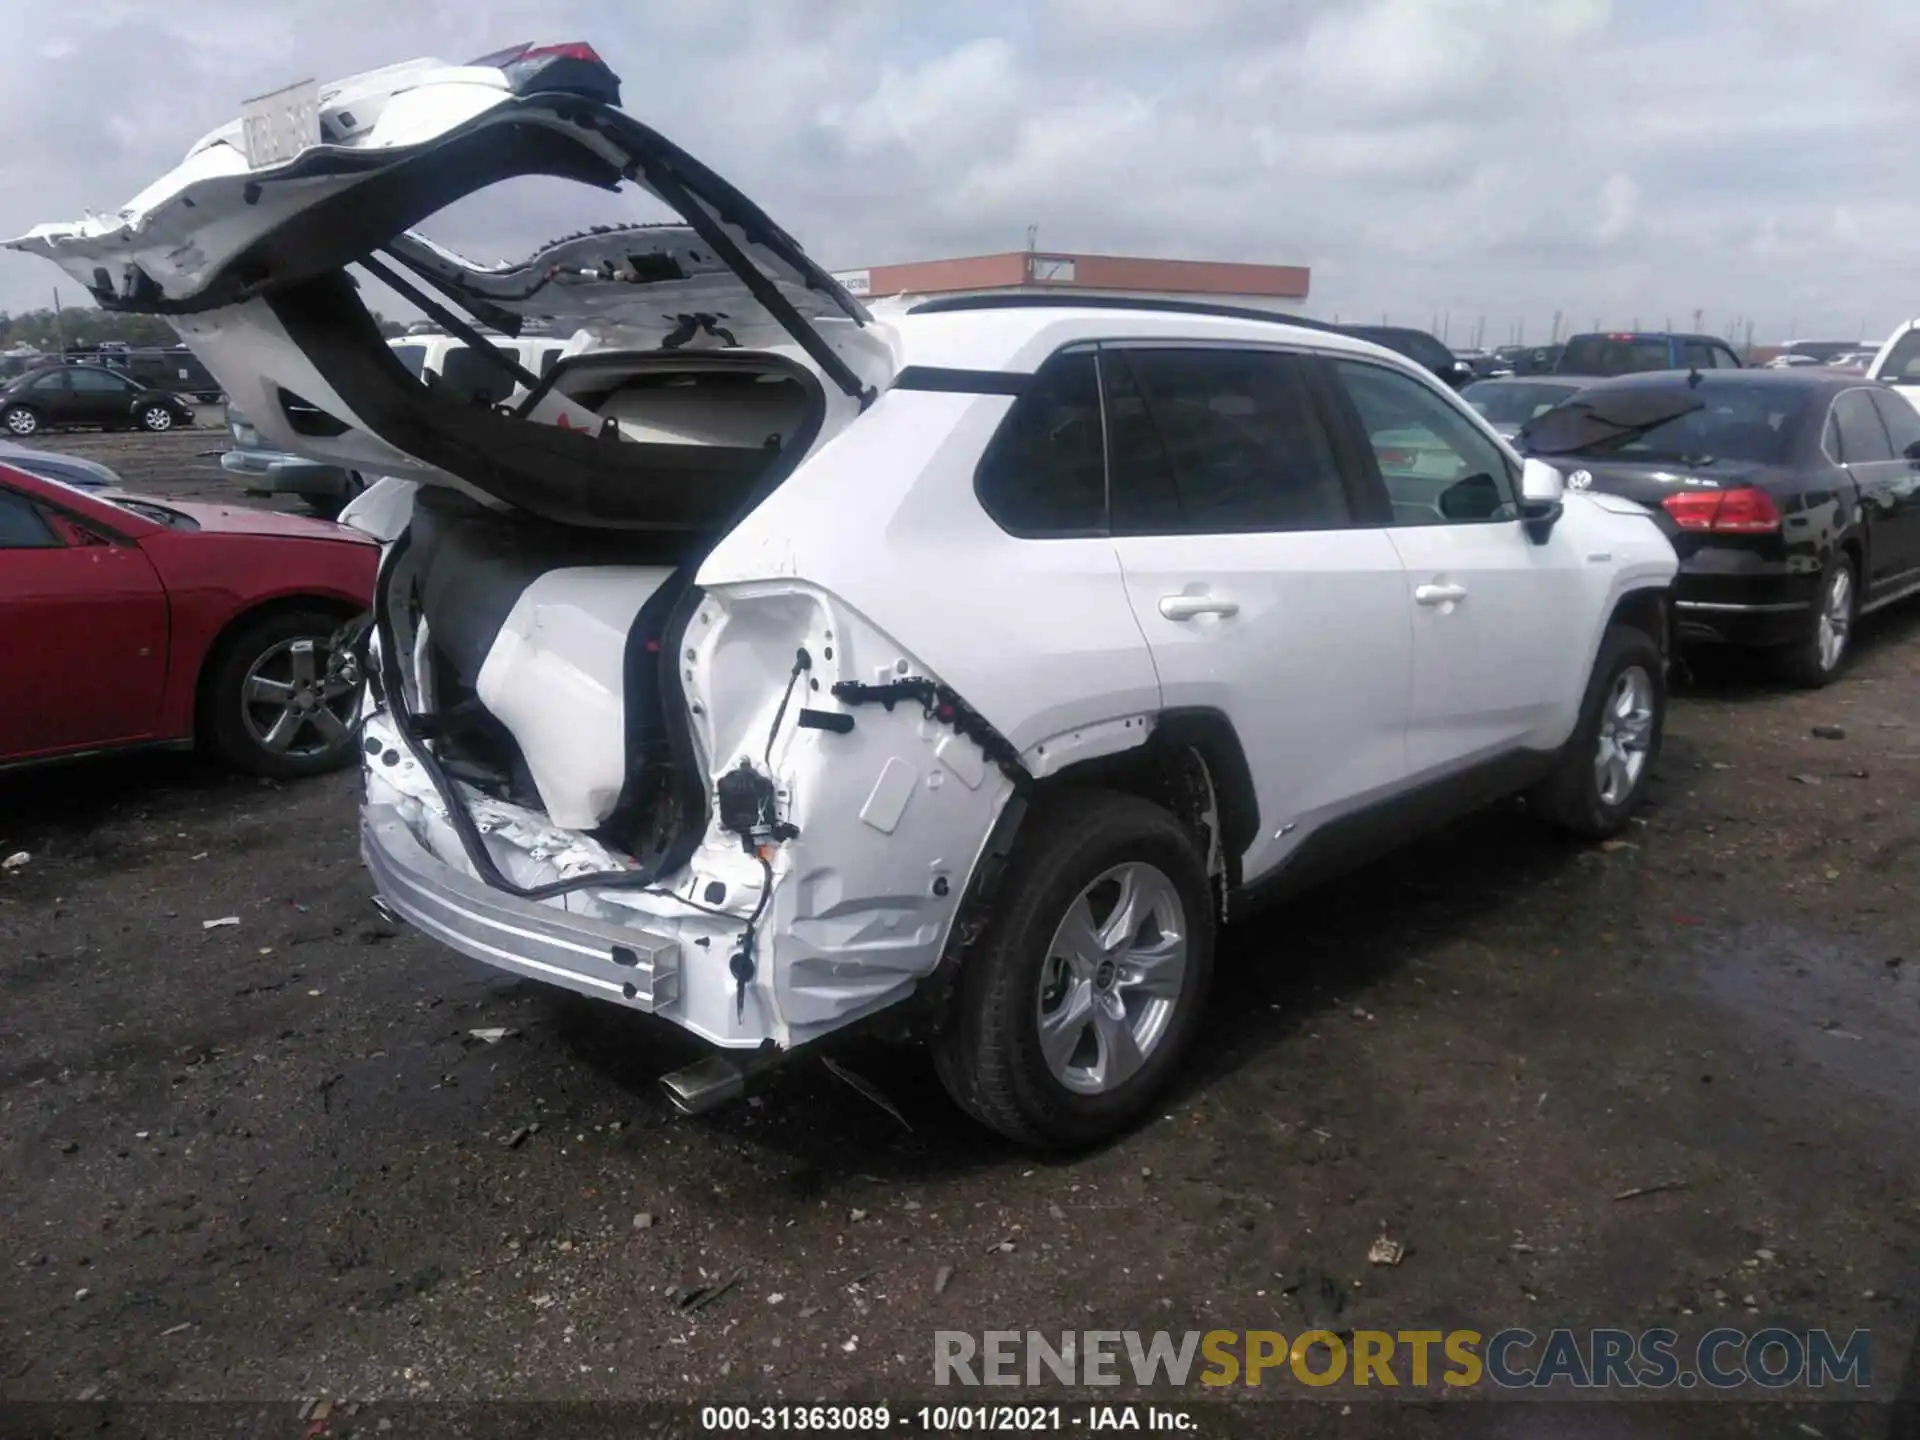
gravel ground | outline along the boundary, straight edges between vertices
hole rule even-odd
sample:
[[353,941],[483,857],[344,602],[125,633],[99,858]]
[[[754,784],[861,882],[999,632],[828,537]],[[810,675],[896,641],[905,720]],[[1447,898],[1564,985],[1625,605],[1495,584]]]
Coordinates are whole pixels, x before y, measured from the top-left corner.
[[[1920,1304],[1920,925],[1920,613],[1869,623],[1849,678],[1821,695],[1775,691],[1739,664],[1708,667],[1682,687],[1648,815],[1625,842],[1583,851],[1550,840],[1502,805],[1234,933],[1222,960],[1203,1053],[1155,1122],[1099,1154],[1042,1162],[1012,1151],[957,1117],[916,1053],[855,1047],[837,1058],[889,1097],[898,1119],[810,1059],[774,1076],[750,1102],[695,1121],[671,1116],[654,1082],[690,1052],[645,1019],[502,979],[378,918],[355,851],[352,777],[284,787],[224,776],[184,757],[149,757],[0,778],[0,852],[32,855],[0,880],[0,1395],[6,1398],[574,1400],[929,1396],[934,1330],[1475,1327],[1871,1327],[1883,1386],[1900,1382]],[[55,436],[157,493],[232,495],[204,430],[164,437]],[[1580,1428],[1561,1433],[1887,1434],[1883,1416],[1780,1404],[1695,1408],[1679,1429]],[[683,1310],[672,1291],[731,1281],[708,1305]],[[1367,1263],[1379,1235],[1408,1247],[1397,1268]]]

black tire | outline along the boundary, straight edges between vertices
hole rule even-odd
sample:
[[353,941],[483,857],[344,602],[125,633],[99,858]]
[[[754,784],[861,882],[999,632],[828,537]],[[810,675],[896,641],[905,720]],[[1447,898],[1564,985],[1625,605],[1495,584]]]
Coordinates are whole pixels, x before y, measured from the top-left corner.
[[[1788,645],[1774,649],[1771,658],[1778,674],[1795,685],[1811,689],[1823,688],[1841,674],[1852,651],[1851,639],[1858,611],[1858,574],[1849,554],[1838,552],[1823,571],[1816,599],[1808,614],[1804,634]],[[1830,651],[1825,644],[1825,627],[1831,618],[1838,618],[1838,648]],[[1835,587],[1845,586],[1841,617],[1834,617],[1829,607],[1836,603]]]
[[[1099,791],[1061,793],[1036,804],[1014,848],[987,928],[964,958],[947,1025],[934,1044],[936,1070],[955,1102],[981,1122],[1022,1145],[1043,1149],[1082,1148],[1122,1132],[1147,1112],[1183,1058],[1201,1018],[1212,970],[1215,923],[1213,898],[1203,859],[1189,830],[1163,808],[1132,796]],[[1079,897],[1111,868],[1130,862],[1150,865],[1168,880],[1185,916],[1186,966],[1162,1029],[1132,1077],[1100,1094],[1079,1093],[1054,1074],[1041,1050],[1040,1022],[1043,976],[1055,931]]]
[[0,427],[4,427],[7,434],[15,438],[27,437],[37,434],[44,426],[37,412],[24,405],[12,405],[0,412]]
[[[339,769],[352,762],[358,752],[351,718],[357,711],[357,686],[351,697],[331,696],[329,709],[337,719],[345,718],[339,735],[328,745],[321,721],[309,718],[298,723],[288,749],[276,749],[266,741],[274,732],[268,722],[274,701],[244,707],[242,697],[255,666],[278,651],[287,654],[290,679],[293,659],[289,646],[302,640],[314,642],[314,674],[324,677],[331,639],[344,622],[338,613],[304,609],[273,612],[243,624],[224,640],[206,668],[201,698],[201,736],[231,765],[254,774],[277,779],[303,778]],[[266,678],[280,680],[278,659],[268,663]]]
[[[1644,632],[1626,625],[1614,625],[1603,638],[1574,732],[1560,753],[1552,773],[1528,794],[1529,807],[1544,821],[1568,833],[1586,839],[1605,839],[1623,832],[1644,799],[1662,742],[1667,696],[1665,669],[1659,645]],[[1609,705],[1624,677],[1636,668],[1646,684],[1652,717],[1645,733],[1644,760],[1630,786],[1611,795],[1604,793],[1596,764]]]
[[151,433],[162,433],[172,430],[179,421],[170,407],[156,403],[150,403],[141,407],[135,422],[141,429]]

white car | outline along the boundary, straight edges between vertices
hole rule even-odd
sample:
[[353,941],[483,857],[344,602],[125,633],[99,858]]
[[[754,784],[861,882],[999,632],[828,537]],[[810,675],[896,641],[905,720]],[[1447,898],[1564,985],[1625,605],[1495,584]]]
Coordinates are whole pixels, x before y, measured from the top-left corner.
[[1879,348],[1867,370],[1868,378],[1881,381],[1891,386],[1912,403],[1920,408],[1920,318],[1900,325]]
[[[871,315],[742,194],[616,106],[615,79],[582,46],[377,71],[320,92],[318,135],[295,158],[250,169],[239,124],[219,130],[115,217],[39,228],[13,245],[52,257],[110,308],[165,312],[275,442],[391,479],[362,499],[385,535],[365,718],[364,856],[387,905],[428,933],[490,965],[664,1017],[710,1042],[714,1057],[665,1080],[688,1110],[737,1094],[748,1072],[859,1023],[927,1037],[951,1093],[985,1123],[1031,1145],[1084,1145],[1141,1116],[1195,1037],[1221,923],[1488,800],[1524,791],[1544,818],[1583,837],[1619,832],[1643,797],[1662,732],[1672,549],[1647,510],[1607,495],[1570,493],[1416,364],[1329,327],[1235,309],[1082,298],[956,297]],[[453,403],[395,364],[344,271],[371,250],[494,327],[520,315],[590,335],[512,410]],[[601,185],[627,178],[677,211],[676,223],[576,234],[515,267],[478,267],[410,232],[430,211],[503,177],[538,172]],[[331,417],[296,434],[275,397],[285,390]],[[1382,465],[1414,433],[1449,465]]]

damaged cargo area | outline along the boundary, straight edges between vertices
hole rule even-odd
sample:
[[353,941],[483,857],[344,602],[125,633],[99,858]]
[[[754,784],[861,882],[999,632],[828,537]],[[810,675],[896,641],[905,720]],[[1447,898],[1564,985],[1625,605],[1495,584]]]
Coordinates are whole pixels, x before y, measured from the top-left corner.
[[409,536],[390,551],[380,584],[372,687],[366,719],[366,857],[392,904],[454,947],[509,969],[661,1014],[721,1046],[796,1045],[904,998],[935,967],[980,849],[1014,783],[938,702],[852,704],[875,682],[926,676],[912,657],[830,596],[798,582],[703,592],[669,564],[580,563],[594,547],[422,489]]

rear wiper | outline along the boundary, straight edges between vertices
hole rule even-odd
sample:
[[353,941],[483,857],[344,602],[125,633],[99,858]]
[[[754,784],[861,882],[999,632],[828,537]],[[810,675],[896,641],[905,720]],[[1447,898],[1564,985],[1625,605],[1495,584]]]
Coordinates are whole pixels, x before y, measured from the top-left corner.
[[1689,413],[1705,408],[1705,402],[1692,392],[1684,396],[1661,395],[1655,401],[1638,401],[1638,396],[1606,397],[1613,402],[1605,414],[1591,401],[1571,400],[1526,423],[1517,434],[1531,454],[1543,455],[1570,454],[1602,446],[1617,447]]

